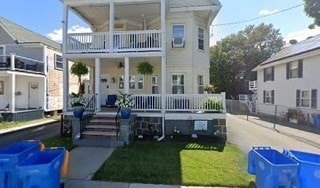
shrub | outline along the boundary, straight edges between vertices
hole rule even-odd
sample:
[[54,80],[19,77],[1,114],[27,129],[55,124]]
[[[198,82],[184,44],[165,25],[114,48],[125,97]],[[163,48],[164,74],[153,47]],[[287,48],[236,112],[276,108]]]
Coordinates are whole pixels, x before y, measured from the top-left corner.
[[223,104],[221,99],[217,99],[212,97],[211,98],[207,98],[204,102],[204,106],[205,110],[212,110],[220,112],[222,112],[223,108]]

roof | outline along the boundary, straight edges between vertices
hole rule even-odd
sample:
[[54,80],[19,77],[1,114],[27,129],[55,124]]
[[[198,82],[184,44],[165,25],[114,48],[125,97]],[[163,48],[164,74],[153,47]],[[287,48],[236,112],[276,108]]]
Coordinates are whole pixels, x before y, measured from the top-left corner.
[[21,26],[14,23],[2,17],[0,17],[0,26],[4,27],[4,28],[8,33],[9,35],[13,37],[13,41],[14,40],[18,43],[22,43],[20,44],[27,43],[40,43],[53,48],[61,51],[62,47],[61,44],[58,43],[48,38],[34,32]]
[[261,64],[259,65],[262,65],[285,59],[291,57],[296,56],[315,50],[320,49],[320,35],[315,35],[317,36],[312,37],[298,43],[285,48],[267,60]]

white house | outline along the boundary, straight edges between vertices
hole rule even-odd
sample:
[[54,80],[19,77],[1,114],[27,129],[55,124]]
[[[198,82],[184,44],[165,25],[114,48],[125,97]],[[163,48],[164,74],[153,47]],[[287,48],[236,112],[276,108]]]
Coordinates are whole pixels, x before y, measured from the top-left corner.
[[270,108],[270,106],[275,105],[279,106],[278,113],[279,115],[283,110],[283,114],[286,114],[290,108],[297,108],[302,111],[304,120],[310,122],[311,121],[311,114],[320,112],[320,104],[319,95],[320,87],[319,83],[320,79],[320,35],[318,35],[285,48],[255,68],[253,71],[257,71],[257,85],[251,84],[251,86],[258,86],[251,89],[257,89],[257,96],[258,108],[258,112],[270,114],[274,114],[274,108]]
[[[83,0],[79,1],[67,0],[61,0],[64,6],[63,15],[63,45],[64,73],[68,73],[68,61],[75,61],[80,60],[90,66],[90,79],[87,83],[86,90],[95,100],[94,108],[96,115],[105,113],[103,108],[106,98],[111,95],[117,95],[121,92],[132,94],[136,101],[149,101],[150,105],[145,102],[135,105],[132,110],[140,118],[154,117],[159,118],[157,122],[162,128],[162,133],[172,131],[170,121],[179,120],[183,121],[192,120],[224,120],[224,124],[219,123],[225,127],[225,109],[219,113],[194,113],[204,111],[216,111],[218,110],[205,108],[204,101],[211,97],[225,103],[225,94],[203,94],[204,87],[209,84],[209,59],[210,55],[209,42],[210,35],[209,30],[211,24],[221,7],[219,0],[118,0]],[[70,12],[77,15],[88,24],[93,32],[89,33],[68,33],[68,20]],[[153,75],[139,75],[136,67],[142,62],[149,62],[154,68]],[[66,115],[70,107],[70,101],[68,97],[68,78],[64,82],[65,89],[64,109]],[[190,130],[185,126],[180,129]]]
[[[44,112],[52,112],[61,111],[63,106],[63,94],[62,83],[63,69],[61,49],[61,45],[47,38],[33,32],[4,18],[0,17],[0,109],[2,115],[14,120],[28,120],[43,117]],[[78,86],[76,77],[70,76],[70,91],[77,91]]]

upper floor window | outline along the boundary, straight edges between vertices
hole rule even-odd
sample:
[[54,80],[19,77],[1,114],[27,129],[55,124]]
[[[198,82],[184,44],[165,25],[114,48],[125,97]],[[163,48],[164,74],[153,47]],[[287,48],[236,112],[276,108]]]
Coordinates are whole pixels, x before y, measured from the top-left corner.
[[287,62],[286,68],[287,72],[286,73],[287,79],[294,78],[302,78],[303,76],[303,60],[298,60],[300,61],[296,61],[288,63]]
[[173,36],[172,43],[172,47],[184,47],[185,33],[185,26],[182,24],[174,24],[176,25],[172,25],[172,38]]
[[297,90],[296,93],[296,107],[300,107],[316,109],[317,107],[317,89],[314,89],[310,90]]
[[203,94],[204,92],[203,75],[198,75],[197,79],[198,89],[198,94]]
[[203,50],[204,50],[204,29],[200,27],[198,29],[198,49]]
[[267,81],[273,81],[274,79],[274,67],[267,67],[269,68],[265,68],[264,71],[264,82]]
[[184,75],[182,74],[173,74],[172,77],[172,83],[171,81],[172,89],[172,94],[184,94]]
[[55,60],[54,63],[55,61],[54,67],[55,65],[55,69],[62,70],[63,68],[63,61],[62,56],[55,54]]
[[4,82],[2,81],[0,81],[0,95],[4,95]]
[[275,97],[274,90],[269,91],[265,91],[264,89],[263,94],[263,102],[266,104],[274,104],[274,101]]

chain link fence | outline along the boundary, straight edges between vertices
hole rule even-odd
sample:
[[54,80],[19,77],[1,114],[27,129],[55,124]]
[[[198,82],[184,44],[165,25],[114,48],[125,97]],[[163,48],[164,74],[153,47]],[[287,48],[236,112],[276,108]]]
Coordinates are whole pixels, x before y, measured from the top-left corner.
[[320,110],[303,108],[297,108],[285,106],[277,105],[256,103],[251,101],[227,100],[226,103],[227,108],[227,112],[241,118],[254,123],[264,126],[268,128],[274,129],[284,134],[288,134],[293,136],[298,137],[303,140],[307,140],[315,143],[317,147],[320,146]]

